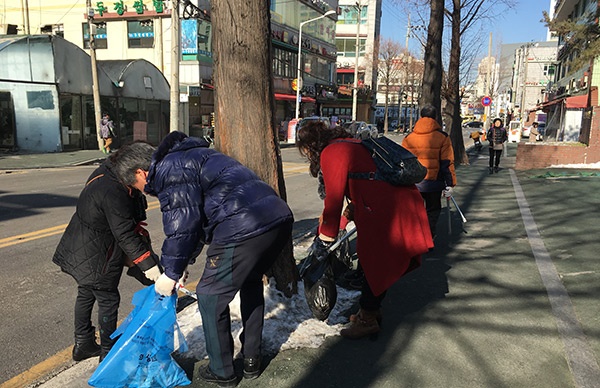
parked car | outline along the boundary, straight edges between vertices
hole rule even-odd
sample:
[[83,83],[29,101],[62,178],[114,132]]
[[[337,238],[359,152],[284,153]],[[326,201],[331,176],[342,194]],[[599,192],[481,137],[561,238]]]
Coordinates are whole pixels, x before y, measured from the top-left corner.
[[464,124],[463,123],[463,128],[467,129],[476,129],[483,128],[484,124],[483,122],[479,121],[471,121]]
[[328,127],[330,127],[330,121],[328,117],[316,116],[310,116],[308,117],[302,118],[298,120],[294,119],[291,119],[288,124],[288,132],[286,138],[288,143],[292,144],[295,143],[296,136],[297,132],[301,127],[307,123],[314,121],[320,121],[324,123]]
[[521,138],[522,128],[522,123],[519,121],[511,121],[507,129],[508,138],[508,142],[519,142]]
[[361,135],[362,137],[362,132],[368,132],[369,130],[367,126],[367,123],[362,121],[352,121],[344,123],[342,127],[354,137],[358,139]]
[[362,139],[370,137],[374,138],[378,137],[379,134],[377,126],[374,124],[367,124],[366,129],[359,133],[360,138]]

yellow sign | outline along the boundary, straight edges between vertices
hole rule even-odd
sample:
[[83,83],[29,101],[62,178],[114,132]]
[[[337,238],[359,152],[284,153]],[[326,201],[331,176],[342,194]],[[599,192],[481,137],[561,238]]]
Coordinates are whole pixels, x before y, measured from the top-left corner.
[[292,80],[291,85],[292,90],[297,91],[298,89],[298,80],[297,78]]

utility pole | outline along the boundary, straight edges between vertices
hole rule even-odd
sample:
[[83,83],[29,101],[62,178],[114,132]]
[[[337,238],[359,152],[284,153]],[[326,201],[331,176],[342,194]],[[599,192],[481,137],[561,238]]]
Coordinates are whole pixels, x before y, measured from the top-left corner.
[[[484,90],[484,94],[490,96],[492,90],[491,85],[491,72],[492,68],[491,63],[492,39],[492,34],[490,31],[489,38],[488,54],[487,61],[487,69],[485,86]],[[485,124],[484,126],[486,130],[490,128],[490,116],[489,118],[491,107],[489,105],[484,108],[485,120]]]
[[530,43],[525,44],[525,54],[523,58],[524,62],[523,83],[520,106],[520,115],[521,125],[524,125],[528,118],[525,114],[526,90],[527,92],[527,79],[529,48],[533,45]]
[[409,49],[408,47],[411,28],[410,13],[408,13],[407,16],[408,21],[407,24],[407,28],[406,39],[405,44],[406,49],[407,53]]
[[358,0],[354,7],[357,12],[357,26],[355,46],[355,62],[354,73],[353,94],[352,117],[353,122],[357,120],[357,105],[358,83],[358,75],[359,57],[360,35],[360,27],[362,6]]
[[103,140],[101,137],[100,129],[101,115],[101,104],[99,90],[97,65],[95,47],[95,25],[93,22],[94,14],[94,10],[91,3],[91,0],[86,0],[86,4],[88,19],[88,23],[89,45],[91,62],[92,82],[95,124],[98,146],[99,151],[103,146]]
[[172,0],[171,21],[171,68],[170,91],[170,132],[179,131],[179,69],[180,47],[179,8],[179,0]]
[[22,15],[24,31],[24,34],[29,35],[30,33],[30,24],[29,13],[28,0],[23,0],[21,1],[22,5]]

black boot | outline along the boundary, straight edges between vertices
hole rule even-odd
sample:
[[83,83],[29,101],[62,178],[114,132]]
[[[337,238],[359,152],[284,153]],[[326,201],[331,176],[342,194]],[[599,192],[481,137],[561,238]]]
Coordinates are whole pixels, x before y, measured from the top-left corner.
[[257,356],[253,357],[245,357],[243,361],[243,377],[246,379],[253,379],[257,378],[260,374],[261,366],[261,356]]
[[109,352],[111,350],[112,346],[108,347],[109,346],[101,346],[100,349],[99,359],[99,363],[102,362]]
[[74,361],[81,361],[93,357],[99,356],[101,352],[100,346],[96,343],[95,334],[93,331],[89,334],[81,335],[75,335],[75,345],[72,352],[72,357]]
[[238,383],[236,374],[228,377],[222,377],[218,376],[211,371],[209,365],[204,366],[199,369],[199,377],[203,380],[207,382],[215,383],[221,387],[235,387]]

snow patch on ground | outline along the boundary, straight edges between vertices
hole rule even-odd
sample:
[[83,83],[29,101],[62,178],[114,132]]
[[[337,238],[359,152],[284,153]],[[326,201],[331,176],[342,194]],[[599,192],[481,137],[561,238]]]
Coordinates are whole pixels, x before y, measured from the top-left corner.
[[[303,282],[298,282],[298,293],[290,298],[285,297],[280,291],[276,290],[272,280],[268,287],[265,287],[265,320],[263,334],[263,353],[275,354],[287,349],[302,348],[317,348],[329,337],[339,335],[339,332],[349,320],[342,314],[354,304],[360,295],[360,291],[352,291],[337,287],[337,302],[328,319],[324,322],[314,319],[305,300]],[[201,318],[196,302],[178,314],[178,322],[187,342],[188,350],[181,356],[202,359],[207,357]],[[230,305],[230,310],[235,350],[236,355],[242,347],[238,337],[242,329],[239,294],[236,296]]]

